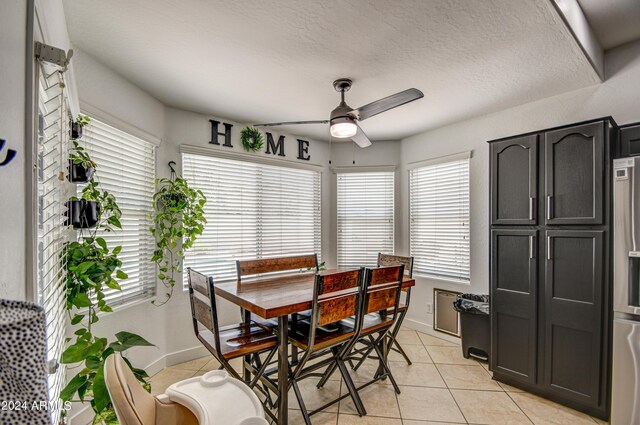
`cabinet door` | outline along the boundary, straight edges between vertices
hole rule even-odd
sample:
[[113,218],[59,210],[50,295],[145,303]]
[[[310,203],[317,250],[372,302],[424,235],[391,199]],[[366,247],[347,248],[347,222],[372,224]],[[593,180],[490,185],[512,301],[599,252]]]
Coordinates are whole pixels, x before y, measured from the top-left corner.
[[543,327],[544,327],[544,386],[551,393],[587,406],[597,407],[600,403],[602,394],[600,394],[602,370],[606,366],[601,363],[603,346],[603,310],[602,299],[603,295],[604,231],[557,231],[546,231],[546,248]]
[[545,133],[545,170],[546,224],[601,224],[603,220],[603,189],[605,178],[603,173],[604,161],[604,122],[598,122],[552,131]]
[[536,384],[537,338],[537,230],[492,230],[491,287],[491,320],[492,332],[491,367],[493,371],[525,383]]
[[621,140],[621,156],[624,157],[632,156],[636,156],[640,155],[640,123],[630,125],[626,126],[620,128]]
[[538,135],[529,135],[491,143],[490,149],[491,153],[491,197],[492,225],[536,225],[537,171],[537,155]]

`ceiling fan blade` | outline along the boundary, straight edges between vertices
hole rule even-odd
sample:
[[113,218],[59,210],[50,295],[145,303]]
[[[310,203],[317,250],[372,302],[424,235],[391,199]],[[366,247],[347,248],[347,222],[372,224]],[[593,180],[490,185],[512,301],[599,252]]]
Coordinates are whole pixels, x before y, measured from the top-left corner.
[[253,124],[254,127],[278,126],[287,125],[308,124],[328,124],[330,120],[318,120],[314,121],[301,121],[285,122],[267,123],[257,124]]
[[370,146],[372,143],[360,127],[358,125],[358,130],[356,134],[351,138],[353,142],[355,142],[359,147],[364,148]]
[[420,90],[413,88],[408,89],[389,96],[370,103],[352,111],[357,115],[359,121],[364,120],[383,112],[424,97],[424,95]]

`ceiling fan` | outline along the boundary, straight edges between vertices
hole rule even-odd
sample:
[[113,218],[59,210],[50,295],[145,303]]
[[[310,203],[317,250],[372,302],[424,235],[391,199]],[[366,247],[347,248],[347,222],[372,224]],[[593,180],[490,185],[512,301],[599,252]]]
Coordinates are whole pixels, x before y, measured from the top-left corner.
[[345,103],[345,92],[349,91],[352,85],[352,80],[347,78],[342,78],[334,81],[332,86],[341,94],[341,103],[331,112],[329,120],[304,121],[283,122],[255,124],[254,127],[269,126],[294,125],[299,124],[330,124],[330,132],[331,136],[339,139],[350,139],[358,145],[363,148],[371,145],[371,142],[357,123],[381,113],[424,97],[424,93],[414,87],[375,101],[361,107],[353,109]]

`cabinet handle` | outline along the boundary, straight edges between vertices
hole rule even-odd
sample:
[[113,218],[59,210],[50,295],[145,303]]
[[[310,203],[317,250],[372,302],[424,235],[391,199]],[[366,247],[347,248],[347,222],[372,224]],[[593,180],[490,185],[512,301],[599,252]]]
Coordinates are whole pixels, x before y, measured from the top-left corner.
[[547,220],[551,220],[552,218],[552,214],[553,196],[551,195],[547,195]]
[[534,220],[535,206],[535,198],[533,197],[529,197],[529,220]]
[[529,259],[534,259],[535,257],[535,236],[531,235],[529,237]]
[[552,239],[549,235],[547,238],[547,260],[552,260],[553,255],[552,250]]

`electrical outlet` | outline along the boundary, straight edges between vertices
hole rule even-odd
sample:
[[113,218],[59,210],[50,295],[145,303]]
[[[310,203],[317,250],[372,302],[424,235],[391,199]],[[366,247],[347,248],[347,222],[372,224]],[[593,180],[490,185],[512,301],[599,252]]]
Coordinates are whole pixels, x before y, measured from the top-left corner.
[[433,314],[433,304],[429,303],[427,303],[426,306],[426,313],[431,314]]

